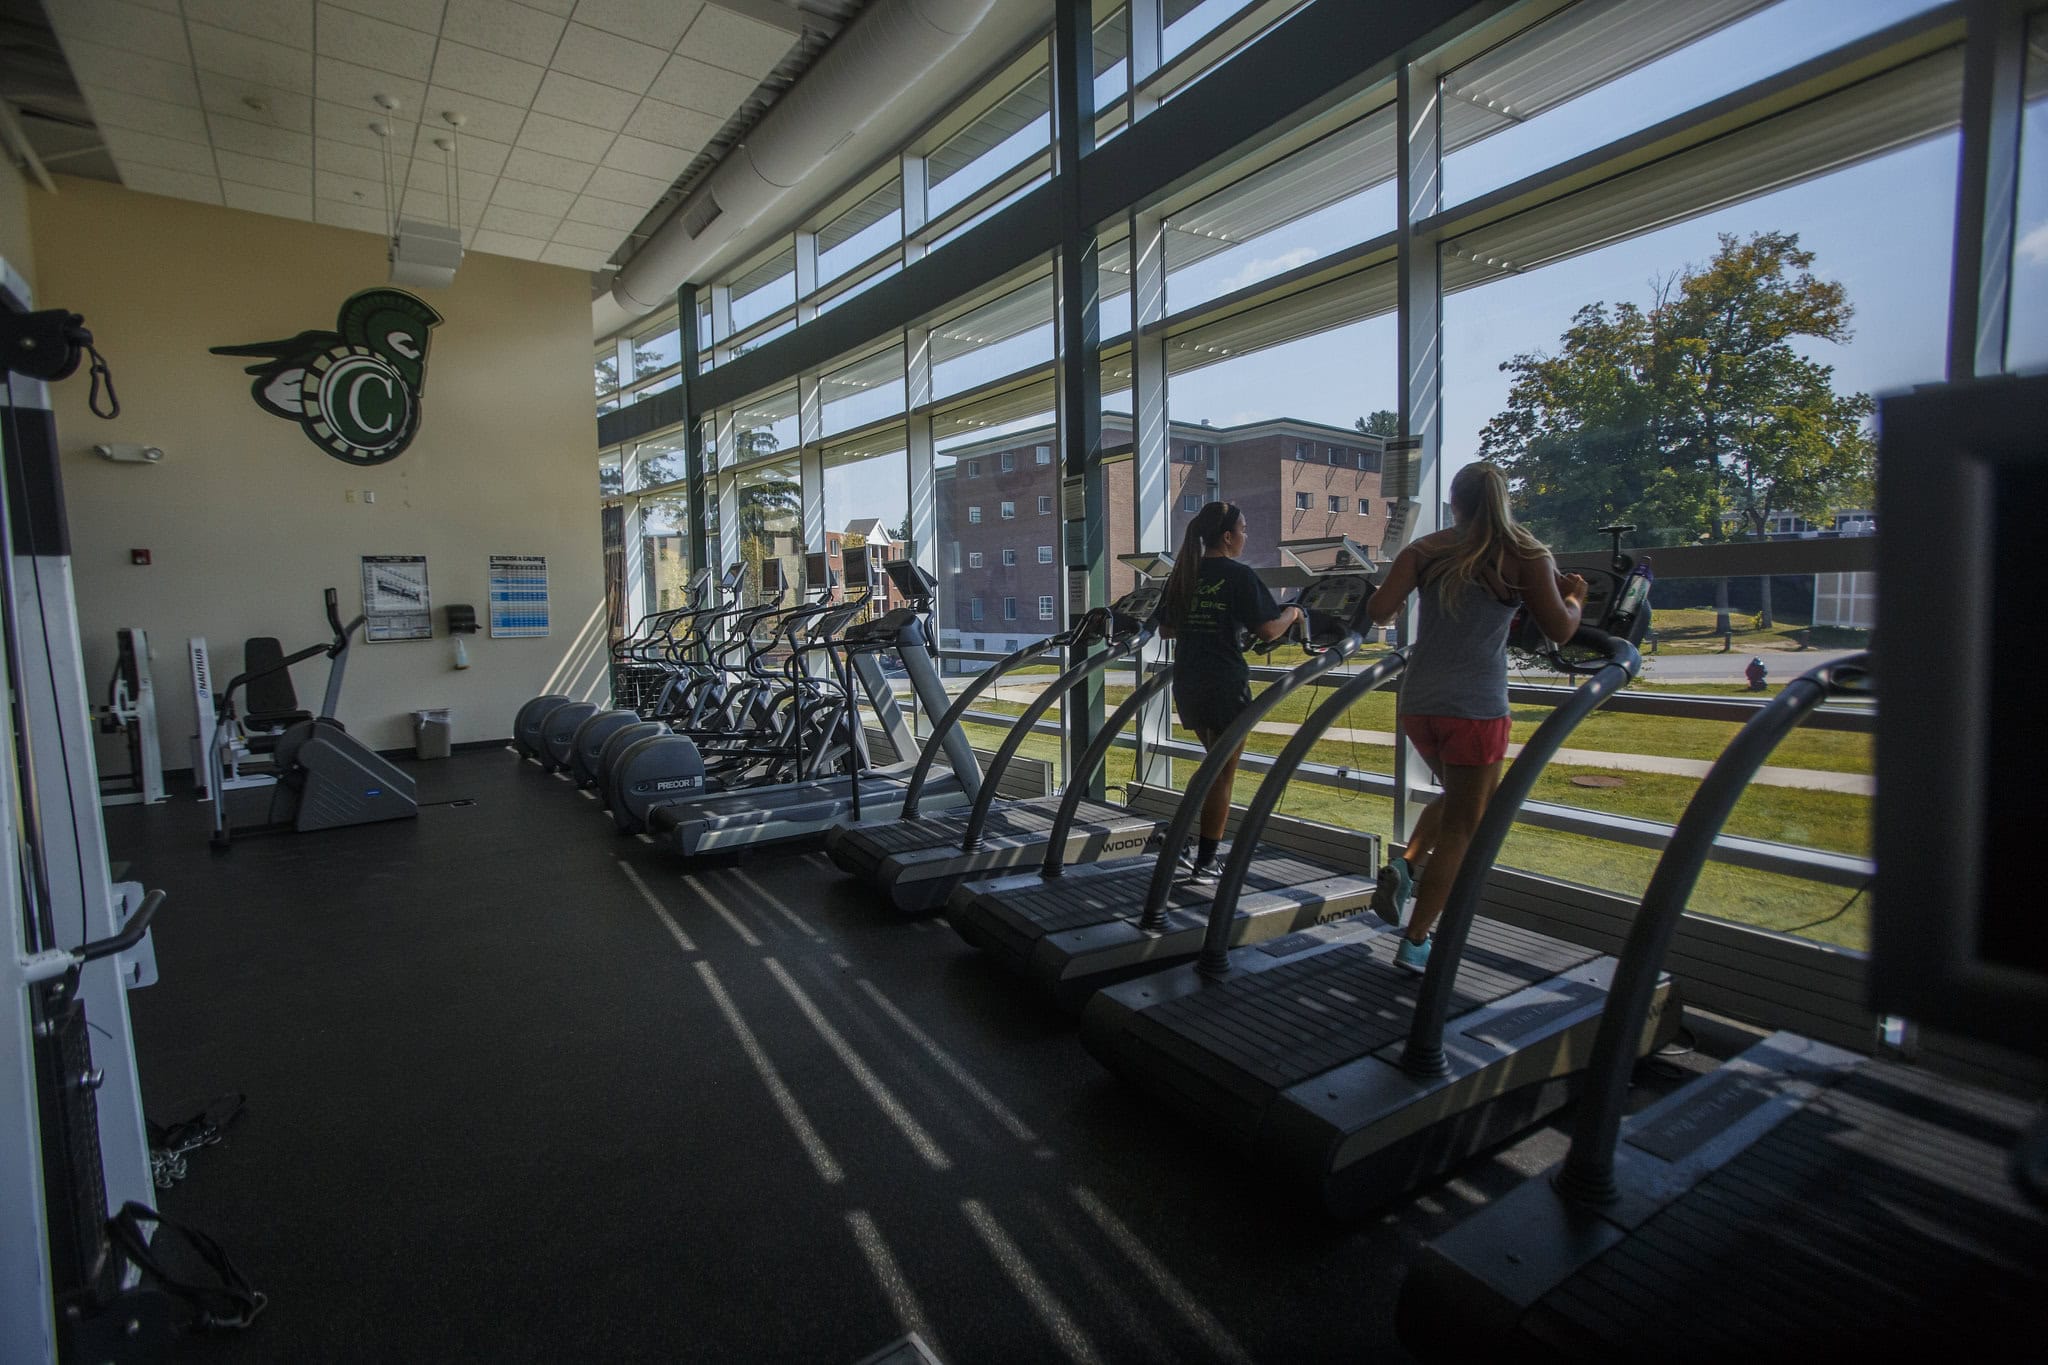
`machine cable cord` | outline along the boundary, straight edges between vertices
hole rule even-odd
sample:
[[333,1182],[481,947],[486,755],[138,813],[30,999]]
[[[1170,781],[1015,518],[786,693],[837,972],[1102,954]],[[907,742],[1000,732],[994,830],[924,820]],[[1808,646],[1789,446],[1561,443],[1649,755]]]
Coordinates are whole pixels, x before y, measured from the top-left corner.
[[[91,358],[88,406],[93,413],[104,420],[112,420],[118,417],[121,410],[110,367],[92,342],[88,333],[83,345]],[[103,411],[101,397],[103,385],[105,394],[105,406]]]
[[[135,1201],[127,1201],[107,1226],[113,1242],[151,1284],[184,1303],[193,1315],[190,1325],[194,1330],[247,1328],[268,1303],[267,1296],[254,1288],[213,1238]],[[182,1240],[184,1250],[211,1277],[210,1281],[191,1278],[172,1270],[162,1254]],[[156,1224],[154,1237],[144,1234],[143,1224]]]

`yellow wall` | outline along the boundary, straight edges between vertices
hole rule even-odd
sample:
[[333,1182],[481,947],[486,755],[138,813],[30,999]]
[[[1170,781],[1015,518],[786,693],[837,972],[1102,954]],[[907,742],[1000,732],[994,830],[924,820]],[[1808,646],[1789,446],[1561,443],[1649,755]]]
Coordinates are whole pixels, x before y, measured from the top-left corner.
[[33,286],[35,279],[35,265],[28,202],[30,196],[41,196],[45,193],[29,181],[24,174],[0,159],[0,256]]
[[[410,710],[453,707],[457,741],[507,737],[517,705],[552,682],[582,694],[602,673],[598,615],[602,599],[595,440],[588,384],[588,277],[582,272],[472,253],[449,289],[415,291],[445,317],[431,337],[420,432],[395,461],[365,469],[327,456],[293,423],[257,408],[241,360],[208,354],[208,347],[276,339],[334,326],[337,308],[353,292],[386,283],[383,241],[373,235],[132,192],[100,182],[60,178],[54,197],[29,187],[38,305],[82,312],[114,372],[123,411],[110,423],[88,414],[84,372],[54,388],[88,678],[111,675],[116,628],[137,625],[150,633],[165,766],[185,767],[195,722],[185,641],[202,634],[211,644],[217,684],[238,670],[245,636],[276,635],[288,652],[325,637],[321,589],[338,587],[344,617],[360,610],[362,554],[427,555],[436,634],[430,642],[360,644],[352,651],[339,718],[374,748],[410,745]],[[472,667],[455,672],[442,606],[468,602],[487,623],[488,555],[547,555],[553,628],[549,639],[491,640],[487,629],[465,639]],[[100,442],[140,442],[166,451],[159,465],[113,464],[90,452]],[[294,670],[301,706],[317,709],[326,680],[324,659]],[[130,566],[131,548],[150,549],[151,566]]]

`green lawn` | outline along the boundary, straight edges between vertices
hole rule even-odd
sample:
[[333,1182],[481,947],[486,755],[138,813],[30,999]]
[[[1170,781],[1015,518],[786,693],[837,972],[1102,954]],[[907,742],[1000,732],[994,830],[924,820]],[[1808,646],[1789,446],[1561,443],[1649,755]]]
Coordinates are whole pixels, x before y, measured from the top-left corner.
[[[1859,900],[1842,912],[1850,893],[1837,887],[1711,862],[1704,870],[1688,907],[1695,912],[1858,949],[1867,946],[1867,901]],[[1758,785],[1745,794],[1727,824],[1730,833],[1855,854],[1869,851],[1869,802],[1864,797]],[[1500,864],[1631,897],[1643,894],[1659,852],[1575,834],[1517,826],[1502,851]],[[1589,769],[1553,765],[1537,783],[1534,799],[1673,823],[1696,785],[1691,778],[1629,773],[1620,789],[1589,789],[1570,786],[1570,776]],[[1392,827],[1392,800],[1298,781],[1290,785],[1279,810],[1295,817],[1388,835]],[[1326,742],[1315,750],[1315,761],[1367,771],[1391,771],[1390,747]],[[1050,734],[1027,738],[1022,753],[1058,764],[1058,740]],[[1132,753],[1119,749],[1108,757],[1108,780],[1113,787],[1131,780]],[[975,745],[993,750],[1006,732],[993,725],[971,724],[968,729]],[[1247,804],[1258,784],[1258,774],[1241,774],[1234,783],[1233,800]],[[1285,735],[1255,735],[1253,750],[1273,754],[1286,743]],[[1183,784],[1194,770],[1192,762],[1175,762],[1175,781]]]
[[1851,647],[1866,643],[1869,632],[1831,627],[1813,627],[1804,622],[1779,620],[1768,630],[1758,628],[1756,615],[1730,611],[1731,634],[1727,637],[1715,629],[1718,614],[1711,608],[1662,608],[1653,610],[1652,625],[1659,652],[1686,653],[1721,652],[1727,642],[1736,651],[1798,651],[1804,648]]

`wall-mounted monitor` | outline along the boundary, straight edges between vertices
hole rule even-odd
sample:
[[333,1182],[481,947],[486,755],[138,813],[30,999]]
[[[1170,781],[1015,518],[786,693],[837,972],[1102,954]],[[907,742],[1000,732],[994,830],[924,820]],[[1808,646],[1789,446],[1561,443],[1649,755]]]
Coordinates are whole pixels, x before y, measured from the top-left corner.
[[2040,753],[2040,682],[2048,673],[2048,628],[2040,622],[2038,581],[2041,509],[2048,508],[2048,376],[1947,385],[1886,398],[1880,404],[1878,525],[1876,790],[1873,840],[1878,866],[1873,893],[1869,1003],[1877,1011],[2038,1054],[2048,1054],[2048,935],[2031,895]]

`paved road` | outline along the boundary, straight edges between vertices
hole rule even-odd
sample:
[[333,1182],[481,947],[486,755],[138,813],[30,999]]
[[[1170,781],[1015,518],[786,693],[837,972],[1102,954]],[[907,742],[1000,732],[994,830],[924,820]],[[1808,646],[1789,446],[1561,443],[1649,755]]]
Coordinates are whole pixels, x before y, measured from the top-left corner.
[[1727,683],[1744,681],[1744,671],[1752,657],[1762,658],[1771,682],[1786,682],[1811,669],[1858,652],[1851,649],[1816,649],[1803,651],[1742,652],[1695,654],[1687,653],[1645,654],[1644,680],[1661,684],[1680,683]]

